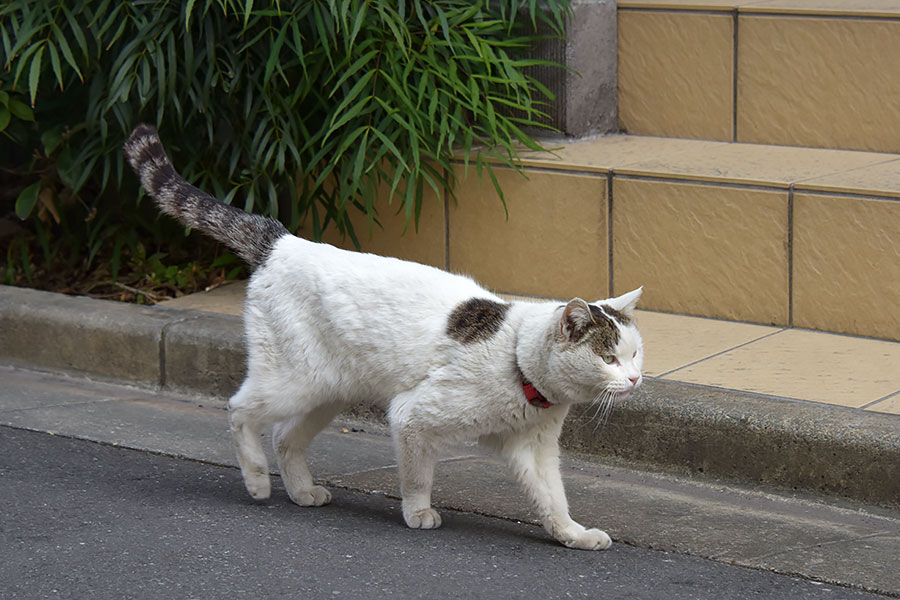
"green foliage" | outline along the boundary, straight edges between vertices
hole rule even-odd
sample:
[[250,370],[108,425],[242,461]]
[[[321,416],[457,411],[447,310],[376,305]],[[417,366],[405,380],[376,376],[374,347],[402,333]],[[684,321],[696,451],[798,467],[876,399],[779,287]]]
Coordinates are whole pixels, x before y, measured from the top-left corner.
[[[282,220],[293,231],[305,226],[317,239],[328,225],[356,239],[346,212],[352,208],[364,211],[373,223],[375,197],[386,188],[409,221],[417,223],[427,188],[452,190],[454,156],[491,174],[489,158],[515,167],[518,147],[539,148],[522,127],[539,126],[540,108],[551,93],[526,73],[537,61],[524,57],[542,21],[560,32],[570,0],[312,0],[262,3],[251,0],[146,0],[127,2],[104,0],[9,0],[0,9],[0,136],[5,138],[0,155],[4,188],[15,190],[14,213],[29,220],[31,233],[38,238],[36,222],[44,228],[46,252],[71,253],[88,262],[124,249],[135,256],[138,238],[172,233],[154,224],[154,213],[127,199],[139,197],[135,183],[124,163],[120,146],[138,121],[155,122],[182,174],[227,202]],[[67,235],[72,247],[61,245]]]

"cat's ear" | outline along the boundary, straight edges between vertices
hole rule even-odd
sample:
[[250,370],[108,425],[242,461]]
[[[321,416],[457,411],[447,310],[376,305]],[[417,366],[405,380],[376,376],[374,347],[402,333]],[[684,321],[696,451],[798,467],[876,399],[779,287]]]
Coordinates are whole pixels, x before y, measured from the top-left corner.
[[607,305],[614,309],[623,313],[630,320],[634,318],[633,312],[644,288],[640,287],[634,290],[617,297],[602,301],[602,303]]
[[582,338],[590,326],[594,323],[589,304],[584,300],[580,298],[575,298],[568,302],[563,312],[560,322],[560,329],[564,336],[571,342],[576,342]]

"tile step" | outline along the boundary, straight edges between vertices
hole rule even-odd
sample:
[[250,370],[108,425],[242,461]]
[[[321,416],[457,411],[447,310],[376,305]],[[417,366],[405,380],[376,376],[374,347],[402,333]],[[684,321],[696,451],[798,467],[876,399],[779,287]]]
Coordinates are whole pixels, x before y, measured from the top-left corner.
[[633,135],[606,135],[578,141],[544,139],[543,145],[554,152],[549,153],[523,152],[521,157],[526,167],[622,176],[630,176],[746,186],[755,186],[786,190],[820,192],[890,198],[900,198],[900,154],[803,147]]
[[894,0],[682,0],[618,0],[618,8],[720,11],[760,14],[831,16],[900,18],[900,2]]
[[[797,327],[900,341],[900,200],[900,154],[893,154],[624,135],[612,135],[583,140],[544,140],[553,153],[522,153],[525,176],[497,164],[493,173],[504,189],[505,209],[486,174],[481,179],[472,165],[455,164],[455,201],[428,194],[417,229],[404,223],[403,212],[384,195],[376,204],[383,229],[370,227],[363,214],[350,214],[364,251],[411,260],[470,276],[497,292],[556,298],[606,298],[644,285],[643,309],[781,327]],[[350,250],[353,242],[327,230],[324,241]]]
[[523,153],[526,170],[600,175],[606,177],[610,225],[610,296],[640,285],[645,285],[644,307],[653,310],[900,340],[900,200],[900,155],[892,154],[622,135],[614,135],[558,145],[553,153]]

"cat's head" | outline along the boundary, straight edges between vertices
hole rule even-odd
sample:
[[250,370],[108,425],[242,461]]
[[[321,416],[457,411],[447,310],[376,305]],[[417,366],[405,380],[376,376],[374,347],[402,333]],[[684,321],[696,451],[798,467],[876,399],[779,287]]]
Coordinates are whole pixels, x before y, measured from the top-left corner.
[[611,399],[622,398],[642,383],[643,345],[634,320],[634,310],[642,291],[642,287],[617,297],[590,303],[577,297],[558,310],[558,331],[554,332],[550,368],[555,371],[557,380],[565,381],[570,396],[580,397],[585,401],[596,400],[602,396]]

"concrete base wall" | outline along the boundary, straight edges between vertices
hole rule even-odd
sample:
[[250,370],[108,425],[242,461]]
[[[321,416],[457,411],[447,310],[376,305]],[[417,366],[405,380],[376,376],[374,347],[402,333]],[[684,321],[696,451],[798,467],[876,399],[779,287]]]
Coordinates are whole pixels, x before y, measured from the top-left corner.
[[556,99],[545,111],[550,116],[544,122],[568,136],[578,137],[615,131],[617,124],[617,27],[616,4],[614,0],[590,0],[573,3],[573,11],[566,28],[566,39],[550,39],[540,42],[533,52],[534,57],[548,60],[567,66],[567,70],[557,68],[533,67],[529,73],[554,92]]

